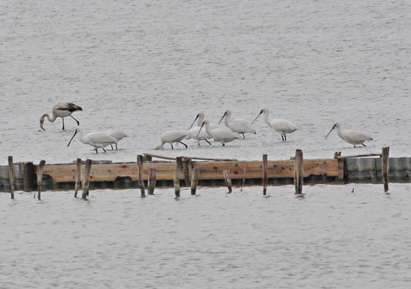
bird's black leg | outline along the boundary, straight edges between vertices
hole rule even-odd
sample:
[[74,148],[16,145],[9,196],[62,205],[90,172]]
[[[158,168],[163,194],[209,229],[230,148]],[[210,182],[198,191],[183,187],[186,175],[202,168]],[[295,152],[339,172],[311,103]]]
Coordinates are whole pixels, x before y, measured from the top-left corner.
[[206,139],[204,140],[211,146],[212,145],[211,142],[210,142]]
[[113,146],[111,145],[113,144],[110,144],[111,150],[114,150]]
[[364,143],[362,143],[362,146],[364,147],[368,146]]
[[75,122],[76,120],[76,122],[79,127],[80,123],[74,116],[70,115],[69,115]]
[[64,119],[63,117],[62,120],[62,130],[65,130]]
[[118,147],[117,143],[115,143],[116,151],[118,151]]
[[171,143],[170,144],[173,151],[174,149],[173,144]]
[[97,155],[98,153],[98,148],[95,148],[95,151]]
[[243,139],[245,139],[245,135],[246,134],[242,133],[241,132]]
[[284,141],[284,138],[282,132],[281,135],[282,141]]
[[222,143],[223,148],[225,145],[225,143]]
[[184,145],[186,149],[188,149],[188,145],[181,141],[178,142]]
[[102,147],[102,149],[104,152],[108,152],[105,150],[106,149]]
[[284,140],[287,141],[286,133],[284,133]]

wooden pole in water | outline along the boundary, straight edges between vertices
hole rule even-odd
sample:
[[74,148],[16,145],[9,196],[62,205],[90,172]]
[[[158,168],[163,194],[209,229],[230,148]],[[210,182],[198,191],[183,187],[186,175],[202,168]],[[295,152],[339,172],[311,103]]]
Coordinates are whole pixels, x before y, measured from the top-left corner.
[[41,193],[43,186],[43,174],[45,163],[46,163],[45,160],[41,160],[37,168],[36,175],[37,173],[37,199],[40,200],[41,200]]
[[389,147],[383,147],[382,152],[382,175],[384,187],[384,192],[386,192],[387,193],[389,189]]
[[174,179],[175,197],[178,198],[180,197],[180,179],[183,174],[183,162],[182,157],[177,157],[176,160],[176,167]]
[[196,193],[196,191],[198,183],[198,170],[197,168],[193,168],[191,174],[191,195],[195,195]]
[[36,170],[34,165],[32,162],[28,162],[24,164],[23,186],[23,190],[26,192],[30,192],[35,190],[36,188]]
[[75,198],[77,198],[78,191],[80,190],[81,186],[81,162],[82,162],[80,158],[77,158],[76,161],[75,178],[74,195]]
[[185,185],[187,188],[190,184],[190,174],[192,170],[192,162],[190,158],[183,158],[184,162],[183,163],[183,172]]
[[294,163],[294,178],[295,190],[295,194],[300,195],[302,194],[303,183],[304,171],[303,152],[299,149],[297,149],[296,151]]
[[143,177],[143,160],[144,160],[142,155],[138,155],[137,157],[138,175],[138,182],[141,192],[141,197],[144,198],[145,196],[145,189]]
[[267,192],[268,174],[267,169],[268,171],[268,158],[267,154],[263,154],[262,169],[263,174],[262,175],[263,191],[263,195],[265,196]]
[[10,191],[11,199],[14,199],[15,183],[15,170],[13,161],[13,157],[12,156],[8,156],[8,169],[9,167],[8,173],[9,177]]
[[226,185],[228,189],[228,193],[232,193],[232,183],[229,170],[224,170],[223,173]]
[[245,166],[242,171],[242,175],[241,186],[241,191],[243,191],[243,187],[245,186],[246,178],[246,171],[247,173],[246,168]]
[[154,168],[150,168],[149,172],[148,187],[148,194],[153,196],[155,188],[156,184],[156,170]]
[[92,160],[88,159],[87,159],[85,163],[85,167],[83,181],[83,188],[82,199],[86,201],[89,194],[90,177],[92,162]]

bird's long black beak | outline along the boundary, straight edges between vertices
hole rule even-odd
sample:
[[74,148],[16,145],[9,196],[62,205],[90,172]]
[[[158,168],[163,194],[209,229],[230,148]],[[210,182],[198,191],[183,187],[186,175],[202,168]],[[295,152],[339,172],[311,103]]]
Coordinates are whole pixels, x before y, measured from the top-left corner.
[[224,113],[218,123],[219,124],[221,124],[222,120],[226,117],[227,113],[227,111],[225,112]]
[[70,146],[72,141],[78,132],[78,130],[76,129],[73,135],[69,141],[67,145],[68,148]]
[[252,124],[263,114],[263,110],[262,109],[256,117],[251,123]]
[[194,120],[190,126],[189,129],[191,129],[192,128],[194,124],[197,120],[199,118],[199,114],[197,114]]
[[203,122],[198,132],[197,137],[198,138],[201,132],[201,131],[203,128],[205,124],[205,122]]
[[334,124],[328,133],[325,135],[325,139],[327,139],[330,134],[336,127],[336,125]]

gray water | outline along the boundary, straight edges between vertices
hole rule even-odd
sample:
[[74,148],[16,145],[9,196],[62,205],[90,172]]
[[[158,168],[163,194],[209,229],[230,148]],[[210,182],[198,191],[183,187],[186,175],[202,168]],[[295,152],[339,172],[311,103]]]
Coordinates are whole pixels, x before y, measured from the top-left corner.
[[[250,1],[235,0],[143,1],[120,0],[116,1],[2,0],[0,4],[0,115],[0,162],[5,163],[8,155],[13,155],[16,161],[44,159],[48,162],[71,161],[78,157],[133,161],[136,154],[151,151],[159,142],[159,135],[166,130],[187,128],[198,111],[205,111],[213,125],[226,109],[232,109],[234,117],[252,120],[261,108],[268,107],[275,117],[288,119],[296,124],[300,130],[288,137],[288,144],[282,144],[279,134],[273,134],[261,120],[256,123],[257,135],[250,136],[244,141],[236,141],[224,149],[219,146],[199,148],[192,142],[189,151],[163,152],[170,155],[182,154],[199,156],[234,157],[241,159],[260,159],[264,152],[274,159],[289,159],[297,147],[304,149],[305,157],[331,157],[336,150],[345,154],[379,152],[384,145],[391,145],[391,155],[409,155],[410,130],[411,40],[409,29],[411,25],[411,2],[378,0],[316,1],[273,0]],[[70,148],[65,147],[76,124],[67,118],[67,132],[61,132],[61,122],[46,125],[47,132],[39,132],[39,117],[59,101],[72,101],[82,106],[84,111],[76,114],[84,131],[88,132],[113,127],[123,129],[131,136],[120,143],[121,152],[94,156],[90,148],[76,141]],[[366,148],[354,150],[335,135],[324,141],[324,136],[335,121],[372,135],[375,140]]]
[[43,194],[44,201],[36,201],[28,193],[18,194],[14,202],[5,194],[0,195],[1,250],[0,267],[0,288],[251,288],[409,288],[411,283],[411,234],[409,228],[411,213],[410,189],[408,185],[391,185],[391,195],[382,194],[382,185],[351,185],[347,186],[323,186],[305,187],[305,199],[295,199],[292,186],[269,187],[269,198],[262,197],[261,188],[248,188],[242,192],[238,189],[228,196],[225,188],[212,189],[200,188],[200,195],[192,198],[185,189],[180,200],[176,201],[171,190],[158,190],[156,195],[141,199],[138,191],[92,191],[90,202],[74,199],[71,192],[48,192]]

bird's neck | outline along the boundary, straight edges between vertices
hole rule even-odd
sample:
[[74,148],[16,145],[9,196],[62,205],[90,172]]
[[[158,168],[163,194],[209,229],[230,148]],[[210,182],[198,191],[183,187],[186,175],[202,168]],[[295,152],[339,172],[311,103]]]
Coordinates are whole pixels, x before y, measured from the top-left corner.
[[47,118],[49,122],[54,122],[56,119],[57,118],[54,112],[53,111],[51,115],[52,115],[50,118],[49,114],[44,114],[41,118],[43,121],[45,117],[46,118]]
[[264,119],[267,124],[270,125],[269,112],[267,111],[265,112],[264,113]]
[[205,126],[206,131],[208,135],[212,135],[210,127],[210,124],[208,123],[206,123]]
[[198,127],[199,125],[200,127],[203,122],[205,118],[205,116],[204,115],[200,115],[198,118],[197,123]]

